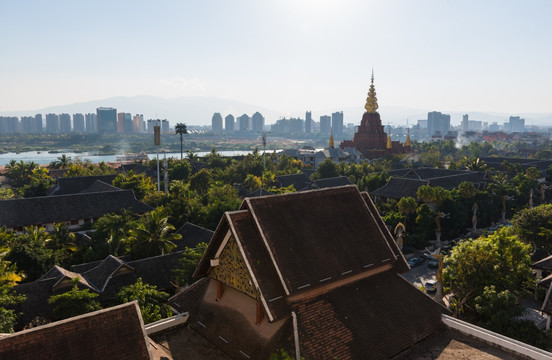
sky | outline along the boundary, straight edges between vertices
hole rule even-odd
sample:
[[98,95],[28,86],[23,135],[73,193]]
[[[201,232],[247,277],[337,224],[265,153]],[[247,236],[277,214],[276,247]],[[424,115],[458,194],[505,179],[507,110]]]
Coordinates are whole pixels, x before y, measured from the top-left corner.
[[0,112],[35,109],[119,96],[151,95],[167,98],[187,96],[211,96],[235,100],[286,113],[311,109],[336,109],[364,105],[373,69],[381,114],[386,105],[443,111],[479,111],[509,113],[552,113],[551,91],[552,83],[552,1],[392,0],[272,0],[130,1],[0,0]]

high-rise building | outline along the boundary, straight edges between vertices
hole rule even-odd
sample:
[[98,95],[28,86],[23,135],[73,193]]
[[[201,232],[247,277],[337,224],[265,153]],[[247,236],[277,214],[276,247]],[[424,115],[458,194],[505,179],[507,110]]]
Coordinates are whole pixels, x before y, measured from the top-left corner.
[[81,113],[76,113],[74,114],[73,115],[73,132],[77,133],[81,133],[85,132],[85,118],[83,114]]
[[117,133],[123,133],[124,131],[124,113],[117,113]]
[[320,115],[320,133],[324,135],[329,135],[331,131],[331,116],[326,115],[322,115],[321,117]]
[[154,133],[154,127],[156,126],[160,126],[161,133],[162,131],[163,133],[161,121],[160,119],[148,119],[147,122],[147,132],[150,133]]
[[235,128],[235,119],[233,115],[230,114],[225,117],[225,133],[228,135],[234,132]]
[[46,132],[49,133],[59,133],[60,126],[59,121],[59,117],[57,114],[49,113],[50,114],[46,114]]
[[308,111],[306,112],[305,121],[305,133],[307,134],[311,134],[313,129],[313,123],[312,116],[310,111]]
[[133,118],[133,132],[138,133],[142,133],[146,132],[146,127],[144,119],[143,114],[136,114]]
[[469,131],[469,115],[464,113],[461,125],[461,129],[462,133]]
[[120,133],[132,133],[134,129],[132,117],[130,113],[118,113],[117,116],[117,132]]
[[222,134],[223,130],[223,121],[222,117],[220,113],[214,113],[212,117],[212,132],[215,134]]
[[117,132],[117,113],[116,109],[112,108],[104,107],[97,108],[97,117],[98,133],[110,133],[112,134]]
[[34,121],[34,117],[30,116],[23,116],[22,115],[20,124],[21,132],[25,134],[34,133],[37,131],[33,131],[32,128],[35,122]]
[[162,120],[161,121],[161,133],[168,133],[169,131],[169,124],[168,120],[164,119]]
[[244,132],[250,130],[250,117],[246,114],[241,115],[243,116],[238,117],[237,121],[238,123],[238,130],[242,132]]
[[63,113],[59,115],[60,133],[70,133],[72,128],[71,125],[71,115],[66,113]]
[[131,114],[129,113],[125,113],[124,116],[124,132],[127,133],[133,133],[134,131],[133,119]]
[[85,115],[85,122],[86,132],[89,133],[94,133],[98,132],[97,116],[98,115],[93,113],[89,113]]
[[20,131],[20,126],[19,119],[18,117],[14,117],[0,116],[0,133],[16,133]]
[[518,116],[510,116],[509,119],[509,123],[505,123],[505,128],[511,132],[524,132],[525,130],[525,119],[523,119]]
[[34,118],[35,122],[34,128],[35,128],[37,133],[41,133],[43,130],[43,119],[42,114],[36,114]]
[[336,135],[342,135],[343,133],[343,111],[339,112],[332,113],[332,126],[333,134]]
[[255,112],[252,117],[251,120],[252,125],[251,127],[254,132],[261,132],[264,130],[264,126],[265,120],[263,116],[259,112]]
[[450,115],[434,111],[428,113],[428,134],[430,137],[436,135],[445,136],[450,129]]

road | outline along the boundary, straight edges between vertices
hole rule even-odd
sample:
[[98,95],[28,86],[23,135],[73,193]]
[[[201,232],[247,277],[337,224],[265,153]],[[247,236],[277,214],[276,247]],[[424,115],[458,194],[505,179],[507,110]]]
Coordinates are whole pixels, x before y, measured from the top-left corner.
[[427,261],[414,268],[407,273],[403,274],[403,277],[418,288],[423,287],[427,281],[432,279],[435,280],[436,278],[436,273],[437,269],[430,268]]

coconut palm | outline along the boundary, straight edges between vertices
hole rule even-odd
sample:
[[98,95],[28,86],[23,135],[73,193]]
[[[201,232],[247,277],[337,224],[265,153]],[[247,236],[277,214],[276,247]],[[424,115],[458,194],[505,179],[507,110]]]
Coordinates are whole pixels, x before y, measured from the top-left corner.
[[168,223],[168,217],[165,216],[164,209],[160,207],[145,215],[141,220],[136,228],[129,231],[129,239],[132,243],[132,247],[131,251],[132,255],[135,259],[161,255],[169,252],[177,246],[172,242],[181,238],[181,235],[172,233],[175,229],[174,226]]
[[175,127],[175,133],[179,135],[180,135],[181,151],[181,161],[183,158],[183,135],[186,134],[187,134],[187,127],[185,123],[177,123]]

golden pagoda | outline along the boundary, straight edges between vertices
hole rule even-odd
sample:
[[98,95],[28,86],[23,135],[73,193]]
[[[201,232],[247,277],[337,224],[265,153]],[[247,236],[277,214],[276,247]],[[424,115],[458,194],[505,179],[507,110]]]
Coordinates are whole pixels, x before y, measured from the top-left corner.
[[331,128],[331,133],[329,141],[329,146],[330,148],[334,148],[333,130],[333,128]]
[[366,101],[365,108],[367,113],[377,113],[378,106],[375,88],[374,83],[374,76],[373,71],[372,69],[371,83]]

